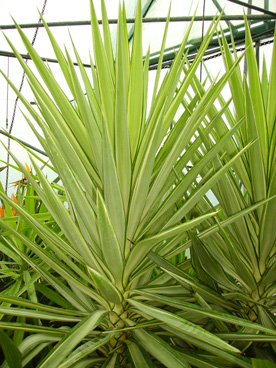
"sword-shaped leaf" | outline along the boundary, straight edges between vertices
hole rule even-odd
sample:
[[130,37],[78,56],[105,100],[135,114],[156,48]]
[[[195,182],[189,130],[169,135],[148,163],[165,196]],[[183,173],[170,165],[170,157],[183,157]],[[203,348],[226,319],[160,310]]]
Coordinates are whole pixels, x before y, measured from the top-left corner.
[[190,275],[190,274],[184,271],[173,265],[169,262],[153,252],[149,253],[149,258],[162,268],[165,272],[169,274],[182,284],[185,287],[191,288],[194,290],[205,299],[209,302],[214,303],[223,307],[227,310],[236,310],[237,306],[224,298],[217,292]]
[[[27,37],[17,24],[15,21],[15,25],[26,48],[32,59],[36,67],[61,111],[63,115],[66,122],[72,131],[74,135],[80,144],[86,152],[92,154],[91,148],[86,135],[84,127],[79,118],[70,101],[66,96],[51,72],[45,65],[41,58],[37,53],[31,44]],[[25,71],[27,76],[35,83],[37,88],[42,88],[36,78],[30,70],[17,51],[10,41],[7,38],[7,40],[14,52],[17,56],[20,63],[22,67]]]
[[115,95],[113,75],[114,71],[113,72],[110,68],[109,60],[106,53],[105,46],[103,43],[93,2],[94,1],[90,0],[91,24],[92,28],[93,48],[96,65],[97,74],[99,86],[100,95],[103,118],[103,124],[107,124],[107,129],[112,147],[112,151],[114,151],[114,105]]
[[142,240],[136,244],[134,246],[131,251],[125,267],[125,272],[124,276],[125,280],[136,268],[145,258],[148,254],[153,248],[155,246],[159,243],[167,239],[169,239],[180,234],[183,234],[183,238],[187,236],[186,232],[194,227],[201,222],[215,215],[215,213],[211,213],[197,218],[166,230],[156,235]]
[[113,337],[115,333],[114,332],[110,332],[109,334],[98,336],[100,337],[95,337],[91,340],[81,345],[77,348],[70,354],[68,356],[59,366],[59,368],[68,368],[75,364],[83,358],[90,354],[94,351],[100,348],[107,343]]
[[[83,79],[90,98],[93,99],[91,102],[95,104],[91,105],[85,96],[83,91],[72,61],[67,51],[66,51],[69,67],[69,69],[75,93],[75,97],[77,105],[80,110],[81,116],[86,129],[88,134],[89,139],[91,143],[91,148],[94,154],[95,161],[96,167],[99,173],[101,173],[102,161],[101,143],[102,141],[101,132],[98,125],[99,123],[99,117],[95,114],[99,113],[97,112],[98,105],[94,99],[93,100],[94,95],[92,88],[90,84],[83,66],[82,65],[79,58],[75,46],[72,40],[73,47],[78,60],[79,67],[82,73]],[[98,118],[98,123],[96,120],[97,116]]]
[[[268,133],[267,129],[265,113],[264,109],[263,98],[261,90],[258,67],[253,44],[247,19],[245,17],[245,24],[246,32],[245,30],[247,51],[246,54],[246,60],[248,67],[249,84],[249,88],[253,106],[255,118],[259,133],[263,155],[264,158],[268,157],[268,145],[269,147],[268,138]],[[267,167],[267,162],[264,162],[266,173]]]
[[153,366],[149,359],[148,358],[144,350],[141,349],[138,345],[133,342],[129,341],[127,345],[127,353],[131,362],[133,368],[153,368]]
[[133,43],[131,59],[130,80],[129,84],[128,105],[128,111],[127,118],[129,126],[130,142],[132,156],[132,160],[135,157],[137,148],[140,138],[140,133],[142,128],[143,120],[142,122],[143,112],[143,89],[147,87],[143,87],[143,65],[142,42],[142,23],[141,4],[141,0],[138,0],[136,10],[135,27],[133,39]]
[[[125,212],[122,197],[122,192],[119,183],[114,157],[112,152],[112,148],[110,142],[105,126],[103,126],[103,166],[102,170],[103,174],[104,198],[105,203],[106,207],[106,216],[108,216],[110,220],[110,226],[114,229],[112,232],[114,231],[122,253],[124,252],[125,238]],[[98,212],[98,220],[103,214],[103,210],[100,215]],[[104,245],[104,241],[102,238],[102,246],[108,246]],[[119,262],[118,267],[122,264]],[[104,235],[100,230],[100,234]],[[103,204],[103,201],[100,202]]]
[[4,356],[10,368],[11,367],[18,368],[22,368],[22,359],[21,354],[14,342],[10,339],[6,333],[0,328],[0,332],[1,346]]
[[137,293],[148,298],[153,301],[158,301],[172,306],[184,311],[193,312],[199,316],[205,316],[228,323],[245,327],[249,329],[250,328],[257,331],[256,332],[260,331],[269,334],[272,336],[276,336],[276,332],[272,325],[270,326],[264,326],[255,322],[238,317],[211,309],[199,306],[196,304],[182,301],[170,296],[154,294],[143,290],[135,289]]
[[101,246],[103,257],[107,267],[110,271],[114,278],[116,285],[121,289],[122,283],[122,278],[124,266],[124,261],[122,249],[120,245],[110,218],[108,210],[104,201],[100,193],[98,191],[97,204],[98,212],[97,221],[98,229],[100,237]]
[[126,45],[125,34],[124,35],[125,29],[123,21],[123,16],[121,10],[119,10],[118,23],[116,57],[116,73],[115,96],[115,159],[117,172],[123,200],[125,213],[127,213],[129,204],[129,198],[131,182],[131,154],[129,130],[127,116],[127,104],[129,83],[128,56],[128,45]]
[[112,284],[112,283],[104,274],[100,273],[93,269],[89,267],[88,266],[88,270],[95,284],[99,291],[103,296],[103,297],[107,299],[110,303],[117,304],[121,303],[123,301],[123,297],[121,293],[116,286]]
[[108,19],[107,14],[106,5],[104,0],[101,0],[102,20],[103,29],[104,43],[104,48],[106,53],[109,66],[113,79],[115,78],[114,63],[113,51],[111,37]]
[[[276,83],[276,46],[274,41],[273,46],[273,51],[271,63],[270,73],[268,93],[267,100],[267,108],[266,112],[267,118],[267,123],[268,135],[269,139],[271,139],[275,125],[276,112],[275,95],[275,89],[274,87]],[[276,39],[276,29],[275,27],[274,40]]]
[[[252,189],[252,199],[254,202],[258,202],[266,197],[266,191],[267,187],[265,171],[265,162],[267,158],[263,156],[261,144],[260,139],[251,148],[247,153],[248,157],[251,177]],[[246,122],[248,141],[249,142],[255,139],[259,136],[258,131],[257,123],[252,100],[246,80],[245,79],[244,85],[245,83],[245,106]],[[259,208],[257,211],[260,219],[262,216],[263,208]]]
[[139,328],[141,329],[136,329],[131,332],[133,336],[137,339],[144,349],[150,353],[154,357],[167,367],[170,368],[190,368],[190,365],[168,344],[158,336],[149,331],[145,329]]
[[223,349],[230,352],[239,352],[239,350],[225,342],[211,333],[204,329],[182,318],[177,315],[167,311],[157,308],[145,303],[139,302],[137,300],[129,299],[129,303],[142,312],[169,325],[170,326],[180,330],[189,336],[191,336],[197,339],[212,345],[218,348]]
[[65,335],[38,366],[40,368],[52,368],[59,367],[64,360],[81,341],[95,328],[103,321],[107,314],[107,312],[98,310],[85,318],[74,327],[73,327],[69,333]]

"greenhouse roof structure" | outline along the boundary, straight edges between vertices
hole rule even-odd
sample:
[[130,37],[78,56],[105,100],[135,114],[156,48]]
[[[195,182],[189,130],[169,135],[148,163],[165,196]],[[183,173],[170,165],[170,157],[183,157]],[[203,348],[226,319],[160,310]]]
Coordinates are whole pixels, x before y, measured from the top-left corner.
[[[157,61],[166,20],[171,2],[170,25],[166,45],[166,52],[165,61],[171,61],[184,36],[190,21],[195,15],[195,22],[189,38],[189,53],[193,53],[198,48],[211,20],[217,15],[221,14],[221,28],[230,41],[230,31],[232,31],[235,41],[243,42],[244,36],[244,15],[248,19],[254,40],[260,42],[272,35],[275,26],[276,10],[276,2],[272,0],[189,0],[174,0],[170,1],[164,0],[142,0],[144,51],[145,55],[149,47],[151,56],[150,64],[155,65]],[[65,7],[64,2],[56,2],[49,0],[34,0],[25,4],[19,1],[11,2],[7,1],[1,1],[0,27],[9,36],[15,27],[10,16],[11,14],[21,27],[28,30],[29,34],[42,27],[37,10],[43,10],[44,17],[48,24],[57,35],[62,33],[68,27],[73,36],[81,34],[82,47],[87,50],[87,39],[89,32],[89,0],[78,0],[78,7],[74,1],[67,2]],[[118,0],[106,0],[107,11],[113,38],[113,44],[115,48],[117,13],[119,4]],[[132,38],[136,4],[135,0],[125,0],[126,13],[129,29],[129,37],[130,43]],[[41,54],[47,61],[52,61],[51,56],[41,41],[42,35],[39,35],[35,45],[39,50],[41,46]],[[1,42],[0,56],[14,56],[10,52],[9,47]],[[93,0],[97,11],[99,22],[101,22],[100,0]],[[214,49],[208,53],[216,52],[215,48],[218,44],[217,40],[218,36],[215,36],[209,47]],[[83,62],[88,61],[86,56]]]
[[[186,48],[188,57],[192,60],[198,49],[212,19],[216,16],[221,16],[220,27],[230,44],[233,36],[236,45],[244,49],[244,16],[248,20],[257,51],[259,51],[259,46],[271,43],[275,27],[276,13],[276,0],[142,0],[143,28],[143,54],[150,52],[150,69],[156,69],[158,63],[163,34],[168,13],[170,21],[163,60],[163,68],[169,68],[182,40],[193,17],[194,22]],[[56,58],[41,22],[39,12],[41,12],[60,45],[65,45],[73,60],[75,59],[70,37],[73,39],[84,66],[89,67],[92,38],[90,26],[90,17],[89,0],[72,1],[36,0],[26,2],[18,1],[0,0],[0,28],[14,44],[25,60],[30,58],[20,40],[14,25],[13,19],[19,24],[26,34],[43,60],[47,61],[51,69],[55,72],[56,64]],[[0,82],[0,124],[1,140],[6,139],[5,134],[9,133],[30,145],[39,146],[38,142],[31,131],[22,122],[23,118],[19,111],[20,105],[12,91],[7,85],[3,77]],[[20,90],[28,88],[21,70],[15,57],[2,33],[0,39],[0,68],[14,83]],[[117,16],[120,0],[105,0],[111,33],[113,47],[115,51],[116,42]],[[135,12],[137,0],[124,0],[125,6],[129,41],[131,46],[133,33]],[[214,58],[220,54],[219,43],[220,36],[219,31],[211,41],[205,55],[205,59]],[[101,0],[93,0],[99,22],[101,24]],[[1,159],[5,161],[5,150],[0,148]],[[30,94],[30,102],[33,100]]]

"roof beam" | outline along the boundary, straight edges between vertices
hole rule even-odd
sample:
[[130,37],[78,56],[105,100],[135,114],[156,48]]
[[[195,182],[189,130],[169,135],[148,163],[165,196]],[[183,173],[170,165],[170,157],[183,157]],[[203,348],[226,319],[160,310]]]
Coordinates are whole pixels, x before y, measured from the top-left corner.
[[[214,4],[220,13],[222,13],[222,15],[225,15],[224,9],[221,6],[218,1],[219,0],[212,0]],[[235,31],[235,27],[234,26],[231,22],[232,21],[226,21],[227,24],[229,28],[230,30],[230,28],[234,31]]]
[[4,130],[0,129],[0,134],[1,134],[9,138],[10,138],[15,141],[19,142],[25,146],[43,155],[48,157],[46,153],[38,148],[20,139],[16,138],[12,136],[6,132]]
[[[154,1],[155,0],[148,0],[144,6],[143,5],[142,12],[142,21],[145,16],[146,16]],[[133,37],[134,31],[134,25],[133,25],[128,33],[128,41],[130,42]]]
[[267,15],[272,15],[270,16],[275,17],[276,15],[276,13],[270,11],[266,9],[258,7],[254,5],[247,3],[244,2],[239,0],[227,0],[230,2],[246,7],[253,10],[259,11]]
[[[5,51],[0,51],[0,56],[2,56],[16,58],[15,54],[11,52]],[[45,57],[41,57],[42,60],[49,63],[58,63],[58,60],[56,59],[49,58]],[[26,60],[31,60],[31,58],[29,54],[20,54],[21,57]],[[82,66],[90,68],[91,66],[92,65],[85,63],[83,63]],[[78,66],[78,64],[77,62],[73,62],[74,65],[77,66]]]
[[[63,22],[49,22],[47,23],[49,27],[55,27],[78,26],[89,25],[92,23],[89,21],[65,21]],[[247,20],[258,21],[267,21],[276,19],[276,13],[269,12],[269,14],[259,15],[251,15],[247,16]],[[143,18],[142,21],[144,23],[155,23],[166,22],[167,18],[165,17],[156,17],[152,18]],[[244,15],[223,15],[221,18],[222,21],[244,20]],[[185,16],[181,17],[171,17],[169,22],[190,22],[193,17],[189,16]],[[22,28],[30,28],[45,27],[40,23],[30,23],[26,24],[18,24]],[[212,16],[196,16],[194,21],[211,21],[215,18]],[[11,29],[16,29],[15,25],[0,25],[0,29],[4,30]],[[117,24],[117,19],[110,19],[109,22],[111,24]],[[134,23],[135,21],[134,17],[129,19],[127,19],[127,23]],[[236,2],[239,0],[229,0],[228,1]],[[99,19],[99,24],[103,23]]]

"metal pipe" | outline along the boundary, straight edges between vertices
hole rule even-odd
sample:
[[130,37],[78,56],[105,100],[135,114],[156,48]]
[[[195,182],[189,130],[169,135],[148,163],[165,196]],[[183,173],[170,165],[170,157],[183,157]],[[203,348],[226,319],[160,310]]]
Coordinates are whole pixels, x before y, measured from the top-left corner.
[[26,146],[27,147],[47,157],[48,157],[46,153],[43,151],[37,148],[22,140],[11,136],[7,133],[1,129],[0,130],[0,134],[1,134],[9,138],[19,142]]
[[[226,15],[223,8],[221,6],[218,1],[219,0],[212,0],[215,6],[220,13],[222,13],[222,15]],[[231,21],[226,21],[227,24],[230,30],[230,27],[234,33],[235,31],[235,27]]]
[[[88,21],[75,21],[53,22],[49,22],[47,23],[49,27],[54,27],[77,26],[89,25],[92,23]],[[250,15],[247,20],[258,21],[267,21],[276,19],[276,13],[264,10],[267,15]],[[143,18],[142,21],[144,23],[155,23],[166,22],[167,18],[165,17],[155,17],[151,18]],[[244,15],[223,15],[221,18],[222,21],[244,20]],[[171,17],[169,22],[190,22],[193,18],[190,16],[185,16],[181,17]],[[43,24],[39,23],[29,23],[27,24],[18,24],[22,28],[32,28],[43,27]],[[205,21],[212,21],[214,18],[214,16],[196,16],[194,21],[203,21],[203,17]],[[16,29],[15,25],[0,25],[0,29],[4,30],[11,29]],[[111,24],[117,24],[118,19],[110,19],[107,21]],[[136,19],[132,18],[126,19],[127,23],[134,23]],[[102,20],[98,20],[99,24],[102,24]],[[228,0],[234,2],[238,0],[236,0]]]
[[276,13],[270,11],[263,8],[258,7],[249,3],[244,3],[243,1],[237,0],[227,0],[229,1],[236,4],[246,7],[250,9],[259,11],[265,14],[270,15],[273,17],[275,17],[276,15]]
[[[16,58],[15,54],[11,52],[4,51],[0,51],[0,56],[3,56]],[[46,62],[54,63],[58,63],[59,62],[55,59],[45,57],[41,57],[42,60]],[[31,60],[31,56],[30,58],[29,54],[20,54],[21,57],[26,60]],[[85,63],[83,63],[82,66],[90,68],[91,66],[92,65]],[[78,64],[77,62],[73,62],[74,65],[77,66],[78,66]]]

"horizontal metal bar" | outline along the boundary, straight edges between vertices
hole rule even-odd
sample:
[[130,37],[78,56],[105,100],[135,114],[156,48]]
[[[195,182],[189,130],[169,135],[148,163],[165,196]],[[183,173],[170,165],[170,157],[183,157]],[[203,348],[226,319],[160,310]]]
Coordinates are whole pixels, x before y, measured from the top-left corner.
[[[15,54],[11,52],[4,51],[0,51],[0,56],[4,56],[9,57],[16,58]],[[55,59],[45,57],[41,57],[42,60],[46,62],[53,63],[57,63],[59,62]],[[20,54],[21,57],[26,60],[31,60],[31,58],[29,54]],[[89,68],[92,66],[89,64],[85,63],[81,64],[85,67]],[[78,66],[78,64],[77,62],[73,62],[74,65],[77,66]]]
[[7,133],[1,129],[0,130],[0,134],[4,135],[5,136],[21,143],[27,147],[43,155],[48,157],[46,153],[43,151],[37,148],[22,140],[11,136]]
[[[252,35],[253,42],[257,42],[266,39],[273,38],[274,30],[275,26],[275,22],[271,22],[265,30],[264,25],[260,26],[253,29],[254,31]],[[167,49],[163,59],[162,67],[168,67],[173,61],[175,57],[175,51],[179,49],[180,45],[175,45],[173,48]],[[199,38],[189,41],[191,45],[189,48],[188,59],[192,62],[203,39]],[[216,54],[218,50],[218,41],[213,39],[210,42],[209,46],[206,51],[204,57],[208,57],[213,54]],[[244,45],[245,41],[245,32],[241,31],[236,34],[235,39],[235,45]],[[151,54],[149,62],[151,69],[156,69],[158,62],[159,58],[159,54]],[[232,41],[230,35],[226,35],[226,39],[230,46]]]
[[[265,28],[265,32],[261,32],[260,37],[260,39],[270,37],[270,33],[273,32],[275,26],[275,22],[271,22],[271,25],[269,22],[267,25],[268,29]],[[16,56],[11,52],[4,51],[0,51],[0,56],[3,56],[15,58]],[[155,61],[158,60],[159,55],[156,52],[156,55],[151,55],[150,64],[151,65],[155,65]],[[59,62],[55,59],[45,57],[41,57],[42,60],[51,63],[57,63]],[[27,54],[20,54],[23,59],[27,59],[29,60],[31,59],[29,55]],[[172,52],[172,55],[174,55],[174,50],[178,49],[180,45],[173,45],[175,46],[171,48]],[[194,44],[195,39],[190,42],[193,44],[193,48],[197,49],[197,42]],[[87,68],[91,68],[91,65],[87,63],[84,63],[83,66]],[[257,32],[257,34],[252,34],[253,38],[258,37],[256,36],[260,33]],[[170,55],[165,55],[170,59],[171,59]],[[78,65],[75,61],[73,65]],[[201,41],[202,40],[199,41],[199,45]],[[242,34],[241,32],[240,37]],[[167,50],[164,51],[168,51],[168,48]]]
[[[49,22],[47,23],[49,27],[54,27],[77,26],[90,25],[91,22],[87,20],[88,21],[75,21],[53,22]],[[276,19],[276,14],[270,12],[270,15],[248,15],[247,18],[248,20],[265,21],[272,20]],[[166,22],[167,18],[165,17],[155,17],[153,18],[143,18],[143,23],[155,23]],[[245,20],[244,19],[243,15],[224,15],[220,18],[223,21]],[[171,17],[169,22],[190,22],[193,18],[190,16],[185,16],[181,17]],[[30,23],[26,24],[18,24],[22,28],[34,28],[43,27],[43,23]],[[214,16],[196,16],[194,21],[212,21],[214,18]],[[11,29],[16,29],[15,25],[0,25],[0,29],[4,30]],[[109,24],[117,24],[117,19],[109,19]],[[127,19],[127,23],[135,23],[135,18]],[[103,23],[99,19],[99,24]]]
[[228,0],[228,1],[236,4],[239,5],[246,7],[250,9],[262,12],[264,14],[271,15],[269,16],[275,17],[276,15],[276,13],[270,11],[266,9],[258,7],[254,5],[247,3],[244,2],[239,0]]

